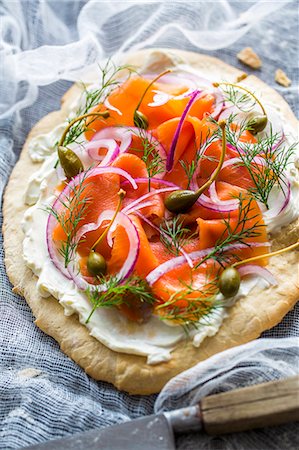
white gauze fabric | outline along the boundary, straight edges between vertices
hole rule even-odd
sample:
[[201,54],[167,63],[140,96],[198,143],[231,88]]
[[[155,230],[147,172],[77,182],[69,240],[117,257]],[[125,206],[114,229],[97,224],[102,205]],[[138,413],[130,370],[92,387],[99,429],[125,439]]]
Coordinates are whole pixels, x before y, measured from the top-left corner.
[[215,1],[175,2],[113,1],[104,1],[90,0],[81,8],[77,21],[77,28],[68,24],[75,15],[73,9],[78,12],[81,2],[57,1],[39,1],[23,2],[15,0],[2,1],[1,36],[3,64],[3,77],[5,84],[1,89],[0,118],[9,117],[13,112],[17,112],[30,105],[36,100],[38,93],[37,88],[61,80],[75,81],[80,80],[85,81],[89,66],[98,62],[105,57],[152,46],[157,46],[166,39],[167,46],[181,48],[182,39],[198,49],[205,50],[214,50],[224,48],[234,43],[259,21],[282,7],[286,2],[272,2],[266,1],[244,2],[244,6],[239,5],[237,14],[235,3],[223,0]]
[[[298,338],[287,338],[283,339],[260,339],[215,355],[186,371],[169,381],[160,393],[155,403],[155,412],[159,413],[196,404],[206,396],[260,383],[291,377],[298,374],[299,356]],[[186,450],[196,448],[222,450],[278,449],[277,450],[298,448],[299,441],[297,424],[294,423],[264,430],[253,430],[248,432],[224,435],[215,438],[204,433],[194,435],[190,434],[178,437],[178,445],[183,444]]]
[[[85,77],[102,59],[117,54],[118,59],[124,52],[151,47],[177,48],[208,53],[245,70],[235,57],[240,48],[250,45],[258,52],[264,62],[258,76],[274,87],[274,69],[281,67],[294,82],[288,89],[275,85],[295,111],[298,85],[298,10],[296,1],[157,1],[37,0],[1,0],[0,5],[0,196],[29,131],[40,118],[59,107],[61,97],[75,80],[89,81]],[[13,293],[5,271],[2,239],[0,235],[0,281],[1,291],[0,314],[0,448],[8,450],[139,417],[153,412],[155,396],[130,396],[115,389],[111,385],[90,379],[82,369],[60,351],[58,344],[34,325],[34,318],[24,299]],[[268,338],[214,357],[183,376],[184,389],[174,393],[180,384],[174,379],[158,397],[155,409],[159,411],[186,405],[210,393],[293,374],[298,365],[295,336],[299,336],[298,308],[290,312],[280,325],[264,334]],[[200,435],[181,436],[177,443],[179,449],[194,448],[217,449],[292,449],[297,447],[294,429],[292,425],[274,430],[263,430],[214,440]]]

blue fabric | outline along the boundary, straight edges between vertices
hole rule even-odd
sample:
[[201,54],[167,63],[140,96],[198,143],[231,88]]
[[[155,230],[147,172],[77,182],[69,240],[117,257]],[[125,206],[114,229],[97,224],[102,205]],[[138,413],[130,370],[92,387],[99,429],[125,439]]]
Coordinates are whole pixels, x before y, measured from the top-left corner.
[[[1,236],[0,271],[1,292],[0,311],[1,324],[0,329],[0,449],[13,449],[97,427],[102,427],[152,413],[156,396],[130,396],[117,390],[109,384],[92,380],[83,370],[61,352],[57,343],[38,329],[33,322],[34,318],[24,299],[12,293],[12,287],[6,275],[3,256],[2,238]],[[297,2],[286,2],[284,8],[272,14],[229,47],[214,51],[206,52],[248,72],[256,74],[266,82],[278,89],[294,110],[298,112],[296,87],[298,82],[298,25]],[[37,100],[32,106],[22,110],[20,117],[15,115],[0,120],[0,152],[1,194],[28,133],[37,120],[55,109],[59,109],[60,99],[71,83],[60,80],[48,86],[40,87]],[[21,43],[22,48],[34,48],[44,44],[59,43],[59,36],[45,36],[40,31],[39,15],[40,2],[35,0],[21,2],[23,10],[23,24],[26,28],[29,41]],[[76,18],[85,2],[67,2],[53,1],[49,3],[54,12],[62,9],[63,18],[69,27],[69,43],[77,38]],[[275,329],[265,332],[264,336],[273,338],[299,335],[299,310],[297,306]],[[236,60],[236,53],[248,44],[255,48],[263,60],[263,68],[257,72],[251,71]],[[175,39],[170,34],[160,38],[155,45],[170,47],[174,46],[189,50],[198,51],[196,47],[185,38]],[[280,87],[274,83],[274,71],[279,67],[286,71],[294,84],[289,88]],[[242,11],[251,2],[230,2],[237,14]],[[0,11],[7,14],[9,3],[13,15],[14,2],[4,2],[0,7]],[[185,6],[180,2],[172,2],[173,13],[179,12]],[[9,80],[4,68],[1,73],[3,85]],[[271,448],[269,434],[263,448]],[[145,14],[151,7],[148,3],[144,7]],[[184,440],[180,440],[179,448],[184,448]],[[292,442],[285,448],[292,449]],[[61,8],[66,2],[69,8]],[[257,440],[256,448],[262,448]],[[107,2],[101,2],[104,8]],[[192,6],[197,8],[197,1]]]

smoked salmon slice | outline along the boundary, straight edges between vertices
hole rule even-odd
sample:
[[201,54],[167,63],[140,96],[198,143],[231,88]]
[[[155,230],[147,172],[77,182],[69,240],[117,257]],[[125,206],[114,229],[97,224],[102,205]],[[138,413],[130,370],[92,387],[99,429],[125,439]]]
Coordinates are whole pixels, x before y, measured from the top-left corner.
[[[137,182],[135,186],[112,172],[86,178],[82,184],[77,203],[71,212],[62,203],[65,224],[72,221],[80,205],[84,204],[84,213],[75,227],[74,234],[83,225],[96,222],[100,214],[106,210],[125,212],[138,236],[138,250],[132,274],[144,280],[161,265],[179,256],[183,257],[181,265],[169,269],[155,280],[151,286],[155,299],[155,313],[165,319],[175,311],[175,322],[180,323],[181,312],[190,321],[198,320],[198,311],[201,307],[206,314],[218,290],[216,281],[224,267],[234,261],[268,253],[268,237],[259,204],[250,195],[254,188],[252,173],[241,164],[240,151],[228,142],[226,146],[224,163],[214,183],[214,198],[208,188],[204,193],[207,199],[205,203],[199,200],[188,210],[177,216],[166,209],[165,200],[173,190],[186,189],[203,186],[211,177],[217,167],[223,151],[221,139],[214,134],[220,128],[211,116],[215,108],[215,96],[210,92],[204,92],[196,98],[187,112],[186,108],[190,98],[189,87],[182,82],[175,83],[161,80],[152,83],[147,76],[132,75],[129,79],[113,90],[106,99],[93,108],[92,112],[109,111],[109,118],[86,118],[85,138],[90,141],[96,132],[111,127],[124,127],[132,133],[132,143],[109,163],[111,167],[121,169]],[[132,245],[126,227],[120,224],[116,225],[112,232],[112,241],[105,238],[94,248],[94,244],[111,223],[107,219],[97,229],[84,233],[77,247],[81,275],[89,280],[91,276],[87,268],[88,256],[92,249],[101,254],[107,262],[107,276],[115,276],[120,272],[126,261]],[[227,260],[210,257],[202,263],[198,260],[190,263],[191,252],[212,249],[225,241],[232,234],[236,235],[236,244],[243,243],[231,252]],[[128,302],[118,308],[131,320],[142,321],[142,307],[135,298]],[[53,230],[52,237],[58,249],[62,247],[67,238],[68,228],[57,223]],[[162,151],[146,156],[143,138],[145,132],[158,142]],[[133,117],[137,108],[145,116],[148,123],[146,130],[137,128]],[[178,231],[173,228],[173,234],[165,232],[165,223],[174,224],[177,219],[184,228],[185,237],[181,238]],[[256,144],[257,138],[246,129],[241,135],[239,141],[251,145]],[[165,158],[173,158],[170,171],[166,171],[166,161],[160,156],[165,153]],[[159,156],[162,169],[155,172],[155,161]],[[240,127],[232,122],[231,132],[238,132]],[[257,260],[255,264],[267,265],[267,258]],[[119,199],[120,187],[125,193],[120,206]],[[174,147],[174,139],[176,134],[180,131]],[[165,187],[165,193],[155,192]],[[235,200],[234,206],[225,208]],[[170,243],[165,243],[165,234]],[[103,153],[104,149],[99,148],[98,152]],[[163,97],[167,100],[158,103]],[[100,283],[98,278],[93,284]]]

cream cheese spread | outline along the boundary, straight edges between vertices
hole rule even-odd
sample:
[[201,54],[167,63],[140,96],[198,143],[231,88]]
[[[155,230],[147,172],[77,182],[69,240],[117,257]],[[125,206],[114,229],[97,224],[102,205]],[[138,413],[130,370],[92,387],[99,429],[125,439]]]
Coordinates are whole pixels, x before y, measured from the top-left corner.
[[[25,236],[23,247],[23,256],[27,265],[38,278],[37,288],[42,297],[54,296],[63,307],[66,316],[77,313],[81,323],[89,329],[90,334],[111,349],[120,352],[147,356],[147,364],[157,364],[171,359],[171,352],[179,342],[185,338],[185,333],[181,326],[170,326],[153,316],[146,324],[141,325],[129,321],[114,309],[104,308],[97,309],[87,324],[85,323],[91,311],[91,305],[84,294],[79,290],[73,281],[63,276],[56,268],[49,257],[46,240],[46,229],[48,214],[46,208],[52,204],[54,200],[53,191],[59,180],[54,166],[57,159],[55,144],[60,137],[67,123],[58,124],[51,132],[36,137],[31,140],[29,146],[29,153],[33,162],[43,162],[39,169],[30,177],[24,200],[26,204],[31,205],[26,212],[22,224]],[[289,168],[289,180],[292,186],[290,202],[281,215],[272,218],[268,216],[265,210],[264,217],[269,231],[274,232],[284,225],[294,220],[299,214],[299,192],[298,159]],[[193,343],[197,348],[205,338],[216,334],[223,320],[227,314],[227,307],[221,307],[206,317],[205,322],[192,332]],[[252,277],[242,282],[238,295],[232,301],[248,294],[254,286],[267,287],[267,283],[256,277]],[[144,69],[145,70],[160,63],[159,68],[163,70],[162,60],[166,58],[169,66],[169,57],[162,53],[155,52]],[[270,204],[277,202],[277,197],[282,197],[282,193],[277,194],[273,188],[270,199]],[[78,109],[78,100],[70,108],[70,117]],[[183,64],[182,69],[201,75],[198,71]],[[286,134],[289,140],[293,138],[289,130]],[[282,203],[284,198],[278,198]],[[174,61],[180,68],[179,62]],[[224,300],[220,294],[218,298]]]

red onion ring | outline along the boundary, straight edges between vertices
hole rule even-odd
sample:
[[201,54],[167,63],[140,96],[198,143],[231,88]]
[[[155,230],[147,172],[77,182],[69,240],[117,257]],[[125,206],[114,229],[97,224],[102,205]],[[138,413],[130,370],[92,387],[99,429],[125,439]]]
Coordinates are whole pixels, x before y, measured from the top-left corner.
[[[100,166],[106,166],[113,162],[118,155],[119,155],[120,149],[117,143],[114,139],[99,139],[97,140],[92,140],[84,147],[87,151],[90,158],[95,161],[101,161]],[[108,151],[104,157],[98,154],[98,148],[107,148]]]
[[114,173],[119,175],[127,179],[134,189],[137,189],[137,185],[135,181],[128,172],[120,168],[114,167],[108,166],[110,167],[97,167],[90,169],[86,177],[86,172],[82,172],[72,179],[64,189],[59,196],[59,198],[63,195],[65,199],[75,187],[75,186],[81,182],[85,179],[88,179],[95,176],[106,173]]
[[[47,249],[51,260],[54,265],[66,278],[71,279],[68,270],[64,266],[64,262],[59,252],[54,245],[52,235],[57,223],[55,217],[51,214],[49,214],[46,227],[46,237]],[[60,203],[59,197],[55,201],[51,207],[56,211],[58,210]]]
[[272,146],[272,151],[274,151],[275,152],[281,145],[284,141],[286,136],[285,135],[283,131],[281,137],[277,143]]
[[[140,250],[140,239],[136,228],[130,218],[121,212],[116,215],[112,230],[111,228],[108,233],[110,242],[112,241],[112,234],[117,225],[121,225],[125,230],[129,239],[129,243],[130,245],[128,255],[122,267],[117,275],[120,281],[130,276],[134,269]],[[93,285],[88,283],[80,274],[74,263],[68,265],[69,273],[76,285],[80,290],[84,290],[88,289],[93,290],[105,291],[106,287],[105,284],[99,285]],[[103,212],[97,221],[100,226],[100,217],[104,220],[111,220],[114,215],[114,211],[112,210]],[[80,232],[81,236],[88,231]],[[91,226],[96,224],[87,224]]]
[[175,150],[179,137],[181,129],[189,111],[192,105],[200,93],[200,92],[201,91],[197,90],[192,94],[188,103],[181,117],[174,135],[170,148],[168,155],[167,154],[166,169],[167,171],[171,171],[173,167]]
[[276,286],[277,282],[275,278],[271,272],[262,266],[248,264],[237,268],[238,271],[241,277],[249,275],[259,276],[266,280],[270,285]]
[[[84,225],[77,231],[76,236],[76,242],[79,243],[82,237],[84,237],[87,233],[95,230],[99,228],[102,223],[102,222],[107,221],[112,219],[113,215],[113,213],[111,216],[111,212],[114,213],[112,210],[104,210],[99,216],[96,222],[94,222],[88,223]],[[110,229],[107,237],[107,241],[110,247],[112,247],[113,243],[110,237],[116,226],[116,221],[114,221],[114,222]]]
[[224,96],[221,90],[217,89],[215,89],[213,93],[213,94],[215,98],[215,105],[214,110],[211,114],[211,118],[212,116],[216,121],[224,107],[225,103]]
[[146,194],[135,200],[125,207],[122,211],[122,212],[127,214],[129,210],[130,210],[138,204],[142,202],[146,199],[154,195],[180,189],[179,187],[168,187],[164,188],[158,189],[157,190],[149,192]]
[[[222,166],[221,169],[222,170],[234,164],[238,164],[241,166],[243,166],[243,162],[242,158],[235,157],[225,161]],[[252,159],[252,162],[256,163],[258,165],[265,166],[266,164],[266,162],[264,158],[257,156]]]
[[[83,181],[84,177],[86,176],[85,180],[86,179],[105,173],[115,173],[126,178],[131,184],[134,189],[137,189],[137,185],[132,177],[128,173],[121,169],[112,167],[98,167],[90,170],[87,176],[86,173],[82,172],[72,179],[59,195],[55,201],[52,207],[57,213],[61,208],[66,199],[68,198],[78,184]],[[55,246],[53,242],[52,236],[54,228],[57,224],[55,217],[51,214],[49,214],[46,230],[46,237],[48,252],[51,260],[55,266],[62,274],[68,278],[70,278],[69,272],[64,266],[62,259],[59,257],[59,253]]]
[[278,214],[281,214],[285,209],[289,203],[290,202],[291,192],[291,184],[288,179],[286,188],[287,192],[286,194],[284,189],[283,187],[284,195],[285,199],[284,202],[279,211]]
[[218,212],[231,212],[236,210],[239,206],[239,202],[237,201],[233,203],[229,204],[225,204],[217,203],[214,202],[208,197],[204,194],[201,194],[197,201],[197,203],[206,208],[213,211]]
[[218,205],[234,206],[238,207],[239,203],[238,200],[234,199],[230,200],[221,200],[218,196],[216,188],[216,182],[214,181],[211,185],[209,189],[210,198],[212,202]]
[[[284,195],[284,200],[282,205],[277,205],[264,213],[264,218],[270,219],[277,216],[282,213],[290,202],[291,192],[291,184],[287,179],[285,185],[284,183],[282,188]],[[221,169],[221,170],[234,164],[238,164],[242,165],[242,158],[232,158],[229,160],[225,161]],[[257,156],[252,159],[252,162],[258,165],[262,166],[266,166],[266,160],[262,157]],[[199,201],[204,194],[203,194],[197,201],[204,206],[203,201],[207,199],[203,199],[202,203]]]
[[[149,284],[151,286],[160,278],[165,274],[174,269],[178,267],[186,262],[184,256],[180,256],[171,259],[161,264],[147,275],[146,280]],[[195,251],[188,254],[192,261],[202,258],[209,254],[214,248],[209,248],[203,250]],[[234,250],[239,249],[248,248],[248,244],[235,244],[229,245],[225,247],[225,251],[230,250]],[[267,243],[252,242],[254,243],[250,243],[250,246],[255,247],[269,246],[270,245]]]
[[[202,78],[198,77],[198,78],[194,75],[190,73],[183,71],[184,72],[181,71],[177,73],[173,71],[170,73],[168,73],[164,75],[159,79],[158,83],[161,84],[182,84],[191,89],[194,90],[197,88],[197,85],[198,81]],[[156,75],[157,74],[155,74],[148,73],[143,75],[144,78],[149,79],[154,79]],[[206,83],[208,83],[208,80],[205,80]],[[202,80],[204,80],[203,77]]]
[[[169,181],[153,177],[151,178],[150,179],[150,184],[158,184],[167,186],[172,187],[176,187],[177,189],[181,189],[179,186]],[[149,180],[149,178],[144,177],[140,177],[134,179],[137,184],[148,184]],[[125,185],[128,184],[128,181],[126,180],[122,182],[121,185]]]
[[[238,144],[238,148],[235,147],[230,144],[227,145],[232,149],[237,151],[243,153],[254,148],[256,144],[254,143],[248,143],[239,141]],[[283,132],[280,136],[280,134],[276,134],[278,135],[274,137],[278,139],[277,140],[272,146],[270,151],[275,152],[281,145],[284,141],[285,139],[285,135]]]
[[118,274],[120,279],[124,279],[130,276],[132,273],[138,257],[140,249],[140,240],[139,235],[135,226],[129,217],[121,212],[118,212],[119,217],[117,221],[118,224],[123,226],[128,236],[130,245],[130,250],[127,259]]
[[[284,140],[285,136],[283,128],[281,124],[282,123],[281,119],[279,115],[275,110],[269,108],[267,109],[268,123],[266,129],[261,132],[262,133],[268,132],[268,135],[271,129],[271,134],[277,136],[278,141],[272,147],[272,151],[275,151],[281,144]],[[235,115],[234,122],[239,123],[243,122],[246,118],[246,114],[250,114],[250,111],[246,112],[242,111],[234,105],[225,108],[221,113],[218,120],[223,120],[228,118],[230,115]],[[238,144],[241,147],[237,149],[232,146],[232,148],[238,151],[246,151],[246,149],[254,147],[255,143],[244,143],[239,141]]]
[[273,207],[263,213],[264,219],[269,220],[274,218],[281,214],[286,208],[288,205],[290,201],[291,195],[291,183],[287,179],[285,184],[282,185],[282,190],[284,198],[283,203],[277,202],[275,200],[275,203]]
[[126,214],[131,214],[136,213],[141,209],[148,207],[152,207],[153,205],[153,203],[149,201],[147,202],[141,203],[135,206],[136,207],[129,208],[126,212]]
[[94,141],[100,139],[113,139],[120,142],[119,147],[120,152],[121,154],[127,151],[129,148],[131,144],[132,140],[132,134],[130,130],[130,127],[106,127],[96,133],[95,134],[92,139]]

